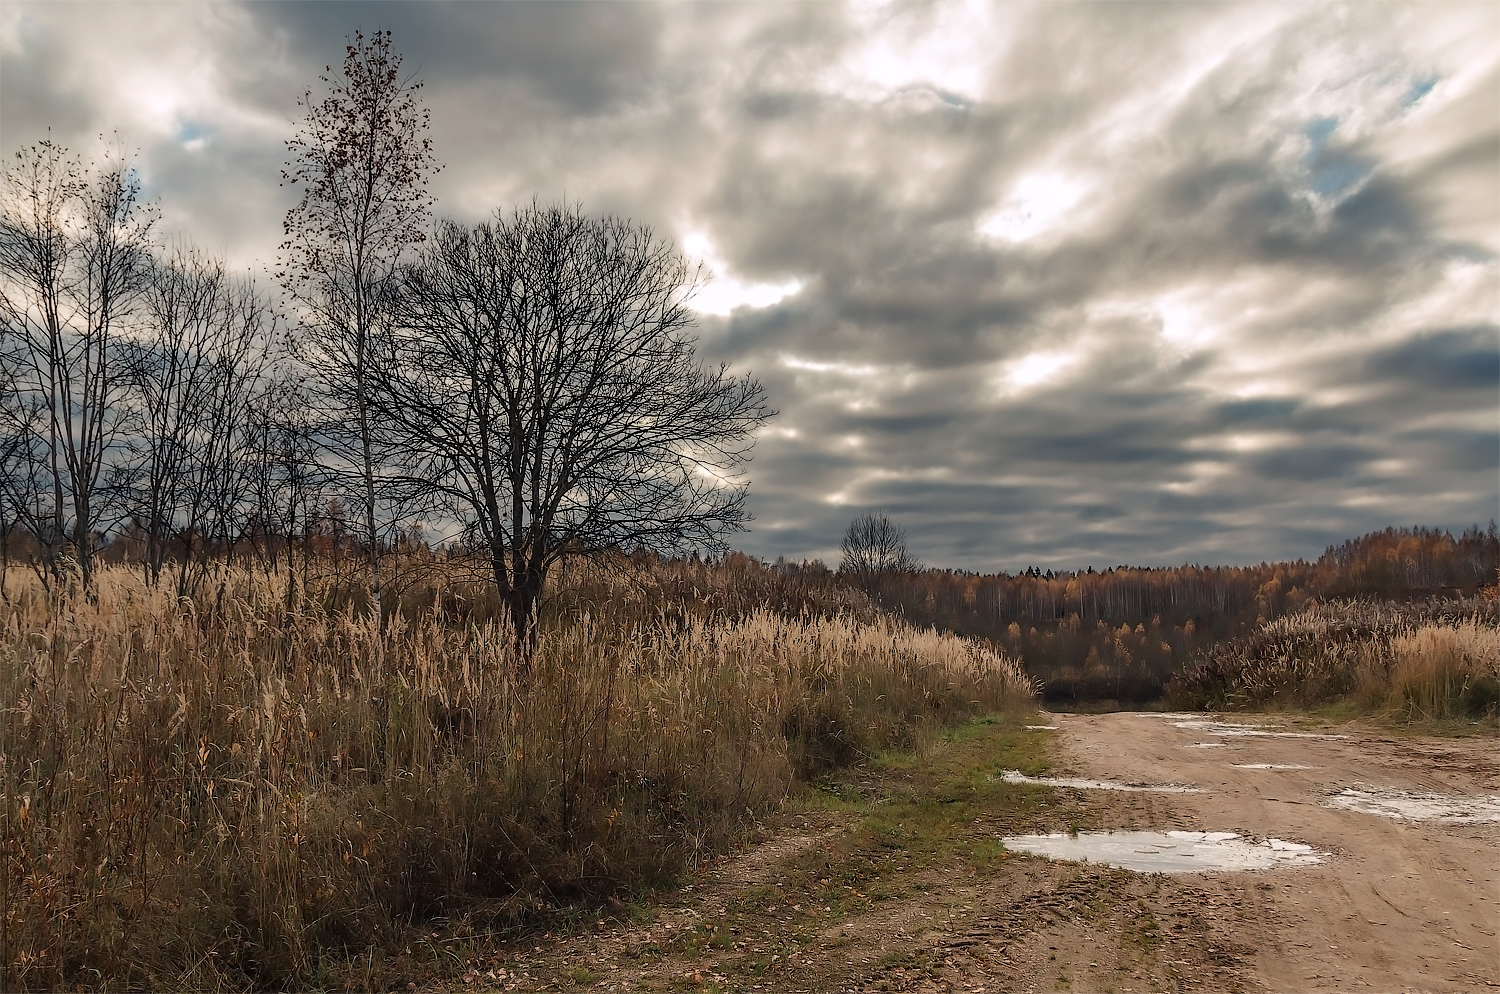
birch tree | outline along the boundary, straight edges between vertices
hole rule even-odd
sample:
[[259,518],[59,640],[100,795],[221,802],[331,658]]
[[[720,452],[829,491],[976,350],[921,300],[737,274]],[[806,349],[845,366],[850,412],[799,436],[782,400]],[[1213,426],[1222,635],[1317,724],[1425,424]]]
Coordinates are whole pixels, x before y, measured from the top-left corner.
[[296,136],[287,142],[289,160],[282,173],[283,183],[300,190],[300,199],[285,216],[280,273],[283,284],[297,304],[305,327],[308,365],[318,374],[330,407],[327,436],[334,446],[337,464],[356,482],[360,497],[372,609],[379,612],[381,595],[379,510],[380,456],[373,437],[368,390],[370,338],[382,321],[382,293],[405,251],[424,240],[431,216],[430,176],[439,168],[433,157],[428,113],[417,98],[422,83],[404,72],[389,31],[377,31],[368,38],[357,32],[348,46],[340,74],[326,67],[321,98],[307,91],[299,103],[306,112]]

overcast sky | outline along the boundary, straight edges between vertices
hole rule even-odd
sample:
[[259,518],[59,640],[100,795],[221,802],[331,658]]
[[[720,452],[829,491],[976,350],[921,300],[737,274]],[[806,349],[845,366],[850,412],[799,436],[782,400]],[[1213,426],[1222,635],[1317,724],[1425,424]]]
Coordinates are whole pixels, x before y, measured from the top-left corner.
[[734,543],[754,555],[829,558],[851,514],[881,507],[907,529],[914,551],[932,565],[981,569],[1248,562],[1319,554],[1326,544],[1392,523],[1460,527],[1500,515],[1500,4],[517,4],[36,4],[0,3],[0,145],[6,155],[47,135],[88,154],[104,131],[132,148],[167,230],[249,265],[272,260],[289,194],[277,185],[300,94],[340,59],[347,34],[384,27],[423,80],[442,172],[435,181],[439,215],[470,221],[534,195],[645,220],[715,271],[699,303],[702,354],[756,374],[780,414],[757,444],[751,470],[754,525]]

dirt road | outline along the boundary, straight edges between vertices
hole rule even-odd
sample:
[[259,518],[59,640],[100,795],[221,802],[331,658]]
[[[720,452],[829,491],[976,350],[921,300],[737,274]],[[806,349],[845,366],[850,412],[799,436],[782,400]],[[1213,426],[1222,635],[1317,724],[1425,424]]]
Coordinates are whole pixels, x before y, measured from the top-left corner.
[[[1240,716],[1216,722],[1199,715],[1049,715],[1075,768],[1102,779],[1192,784],[1204,793],[1171,795],[1174,827],[1294,840],[1333,854],[1324,864],[1237,875],[1254,910],[1233,941],[1254,948],[1255,979],[1272,991],[1468,991],[1500,986],[1500,821],[1407,820],[1326,805],[1334,800],[1371,806],[1383,799],[1428,814],[1433,796],[1477,799],[1500,794],[1500,759],[1494,739],[1393,738],[1354,724],[1328,728]],[[1461,804],[1452,806],[1448,817],[1463,817]],[[1266,727],[1239,728],[1261,721]]]
[[[1451,992],[1500,989],[1500,820],[1500,762],[1494,738],[1402,738],[1363,724],[1326,725],[1307,719],[1124,713],[998,717],[967,725],[921,756],[887,757],[834,775],[792,804],[759,845],[698,872],[688,885],[468,959],[465,974],[426,988],[453,991],[1090,991]],[[1051,832],[1086,841],[1093,831],[1128,830],[1228,832],[1305,844],[1324,854],[1323,862],[1247,872],[1159,874],[1033,857],[999,845],[1000,838]],[[1042,777],[1195,787],[1199,792],[1166,793],[1041,786]],[[1428,817],[1402,820],[1371,812],[1384,805]]]

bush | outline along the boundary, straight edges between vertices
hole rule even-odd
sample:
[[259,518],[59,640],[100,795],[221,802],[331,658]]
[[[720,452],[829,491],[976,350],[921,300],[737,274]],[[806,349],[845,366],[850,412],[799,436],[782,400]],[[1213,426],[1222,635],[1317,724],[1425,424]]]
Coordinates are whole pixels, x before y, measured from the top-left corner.
[[1500,628],[1480,625],[1477,619],[1453,624],[1429,624],[1391,639],[1387,651],[1368,653],[1362,689],[1366,697],[1378,700],[1415,718],[1435,719],[1482,716],[1493,711],[1500,702]]
[[1369,711],[1404,714],[1410,718],[1435,719],[1492,715],[1500,701],[1500,601],[1473,598],[1405,605],[1359,601],[1310,606],[1302,611],[1262,624],[1249,636],[1213,647],[1167,685],[1168,698],[1178,707],[1218,709],[1282,704],[1315,705],[1348,699]]

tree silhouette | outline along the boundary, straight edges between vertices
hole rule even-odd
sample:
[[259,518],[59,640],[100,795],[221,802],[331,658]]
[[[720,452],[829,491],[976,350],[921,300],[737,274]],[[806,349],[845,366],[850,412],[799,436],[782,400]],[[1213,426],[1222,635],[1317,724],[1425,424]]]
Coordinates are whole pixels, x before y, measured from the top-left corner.
[[141,202],[139,177],[124,156],[109,152],[87,168],[57,144],[45,140],[18,153],[0,177],[0,360],[7,386],[0,398],[0,414],[9,466],[0,466],[6,517],[20,521],[41,543],[47,575],[60,578],[65,549],[70,551],[85,588],[92,583],[96,536],[109,528],[119,510],[116,457],[130,418],[122,332],[145,292],[154,208]]
[[392,33],[378,30],[367,39],[358,31],[347,48],[341,76],[326,67],[327,94],[317,100],[309,90],[299,102],[307,111],[296,136],[287,142],[289,160],[282,174],[283,184],[300,187],[302,197],[285,215],[280,280],[298,305],[307,331],[309,359],[334,407],[327,434],[340,450],[342,466],[352,464],[360,486],[373,609],[380,610],[380,538],[377,526],[378,454],[373,446],[367,382],[370,339],[383,318],[380,306],[384,290],[405,251],[425,240],[431,214],[430,176],[440,168],[432,154],[429,115],[417,99],[422,82],[401,73],[402,58],[392,50]]
[[906,546],[904,531],[882,512],[873,511],[856,516],[849,525],[841,544],[842,556],[840,572],[850,576],[861,586],[869,589],[884,576],[892,573],[913,572],[922,569],[921,564],[911,556]]
[[489,558],[494,582],[507,607],[525,660],[549,566],[566,553],[590,554],[615,549],[721,549],[721,534],[744,523],[746,487],[741,471],[756,429],[770,416],[759,383],[700,363],[686,331],[693,318],[683,299],[691,287],[688,268],[673,247],[628,219],[587,217],[577,208],[532,205],[471,228],[448,222],[391,294],[394,319],[372,354],[370,400],[384,447],[396,454],[401,477],[414,495],[424,495],[435,511],[463,521]]

